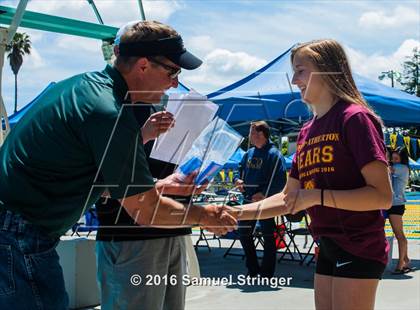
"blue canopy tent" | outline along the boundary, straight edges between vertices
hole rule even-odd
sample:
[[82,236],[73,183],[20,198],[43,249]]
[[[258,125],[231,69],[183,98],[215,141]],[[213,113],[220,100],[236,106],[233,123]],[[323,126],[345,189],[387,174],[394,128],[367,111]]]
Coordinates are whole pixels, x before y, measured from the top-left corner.
[[414,160],[410,158],[409,161],[409,168],[412,170],[420,170],[420,159],[419,159],[416,161],[414,161]]
[[292,154],[284,157],[286,165],[286,169],[291,169],[293,158],[295,154],[295,153]]
[[27,104],[21,109],[9,117],[9,123],[11,128],[13,128],[16,124],[31,107],[38,102],[38,99],[49,90],[52,86],[56,84],[55,82],[51,82],[47,87],[30,102]]
[[[38,103],[39,99],[51,88],[56,84],[55,82],[51,82],[47,87],[30,102],[18,111],[10,116],[9,119],[10,128],[13,128],[16,124],[23,116],[34,104]],[[184,93],[189,91],[190,90],[186,86],[179,82],[178,87],[174,89],[173,88],[167,91],[168,95],[172,93]]]
[[223,167],[223,169],[237,169],[245,153],[245,151],[240,148],[238,148],[235,152],[225,164]]
[[[290,60],[291,48],[259,70],[239,81],[208,95],[209,99],[220,105],[219,116],[227,121],[237,128],[244,124],[248,128],[249,121],[260,119],[268,120],[273,125],[283,132],[297,130],[303,122],[311,117],[311,112],[308,108],[300,99],[300,92],[291,82],[293,75]],[[420,98],[414,96],[366,78],[355,74],[355,80],[358,87],[368,102],[382,118],[386,126],[420,126]]]
[[407,127],[411,126],[420,127],[420,98],[397,89],[382,84],[356,74],[354,76],[356,84],[366,100],[372,106],[375,111],[382,119],[387,127]]
[[171,88],[165,92],[167,93],[165,94],[169,95],[175,93],[185,93],[190,91],[190,89],[180,82],[178,82],[178,87],[176,88]]
[[299,127],[299,124],[309,118],[311,114],[309,109],[300,99],[300,95],[297,89],[293,89],[291,86],[292,75],[289,61],[291,49],[284,53],[256,72],[235,83],[208,95],[208,98],[220,106],[218,114],[221,118],[229,122],[236,129],[244,133],[247,131],[249,121],[260,119],[268,120],[272,126],[284,130],[286,126],[291,129]]

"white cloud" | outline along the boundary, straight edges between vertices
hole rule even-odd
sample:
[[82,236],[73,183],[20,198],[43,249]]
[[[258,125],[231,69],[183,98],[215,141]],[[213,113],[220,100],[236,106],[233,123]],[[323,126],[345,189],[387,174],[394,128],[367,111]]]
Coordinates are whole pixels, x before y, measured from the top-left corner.
[[[58,81],[76,74],[86,71],[99,70],[106,65],[102,58],[100,46],[100,41],[77,37],[54,34],[45,34],[45,40],[32,45],[31,55],[24,55],[24,61],[18,75],[18,103],[20,108],[29,102],[52,81]],[[10,69],[8,62],[6,62],[3,71],[3,95],[7,110],[10,114],[12,111],[14,99],[14,76]]]
[[204,54],[209,53],[215,49],[216,47],[214,41],[210,36],[206,35],[201,35],[203,36],[196,36],[187,38],[185,44],[190,51],[195,54],[196,53],[202,53]]
[[395,57],[398,59],[405,60],[405,57],[411,55],[412,55],[413,49],[417,47],[418,48],[420,48],[420,41],[419,41],[412,39],[407,39],[409,40],[405,40],[394,54],[394,58]]
[[[412,55],[412,52],[415,47],[420,47],[420,41],[412,39],[407,39],[400,45],[396,51],[390,54],[386,55],[376,53],[369,55],[357,50],[347,47],[346,48],[353,70],[361,75],[368,77],[378,81],[378,77],[382,72],[391,70],[402,71],[402,63],[406,60],[405,57]],[[389,84],[389,81],[384,81],[385,84]]]
[[143,1],[144,11],[145,9],[145,14],[147,19],[153,19],[161,21],[165,21],[175,12],[183,8],[183,5],[178,1],[172,0],[156,1],[152,1]]
[[68,12],[76,10],[80,10],[81,8],[85,7],[85,1],[75,0],[69,0],[65,1],[57,0],[47,0],[49,1],[41,0],[33,0],[29,2],[27,8],[28,10],[51,14],[67,11]]
[[389,14],[382,10],[374,11],[370,11],[362,14],[359,20],[359,26],[366,28],[378,28],[382,29],[387,28],[393,28],[406,26],[412,24],[418,27],[420,20],[420,16],[419,12],[413,9],[406,7],[398,6]]
[[[45,66],[46,63],[36,48],[32,46],[30,55],[26,54],[23,57],[23,62],[18,74],[19,77],[21,75],[23,71],[27,71],[36,70],[41,68]],[[3,82],[7,82],[10,78],[10,82],[14,81],[14,77],[12,72],[10,68],[10,63],[8,58],[7,57],[8,53],[6,53],[5,56],[3,69],[4,69],[2,77],[4,78]]]
[[231,73],[232,74],[242,74],[261,67],[267,62],[262,59],[252,56],[244,52],[232,52],[228,50],[222,49],[216,49],[206,56],[206,61],[209,66],[212,66],[214,71],[223,74]]
[[18,33],[19,32],[24,32],[28,34],[30,38],[32,44],[42,41],[42,40],[44,37],[44,32],[32,30],[30,29],[25,28],[27,29],[19,29]]
[[[27,59],[24,62],[18,75],[18,108],[21,108],[32,100],[51,82],[55,81],[56,82],[75,74],[74,70],[60,66],[50,66],[48,63],[41,68],[31,69]],[[5,91],[3,93],[3,98],[5,103],[6,109],[10,115],[13,111],[14,99],[14,77],[10,69],[10,66],[5,64],[3,72],[3,84]]]
[[[62,1],[64,0],[49,0],[47,1],[37,0],[29,2],[28,9],[34,11],[71,18],[81,19],[92,22],[98,22],[92,7],[86,1],[80,0]],[[104,1],[94,1],[97,9],[105,24],[114,25],[118,27],[131,20],[140,19],[140,9],[137,0],[108,0]],[[161,21],[166,21],[173,13],[182,8],[182,6],[179,2],[174,0],[169,1],[143,1],[143,7],[147,19],[153,19]]]
[[73,51],[77,51],[77,53],[89,52],[94,53],[101,53],[101,42],[97,40],[73,36],[61,36],[57,38],[53,48],[59,47],[67,52]]
[[45,61],[40,54],[36,48],[32,46],[30,55],[25,55],[24,58],[24,63],[26,68],[31,70],[34,69],[38,69],[44,66],[45,66]]
[[197,70],[191,72],[185,73],[182,79],[189,86],[205,94],[209,92],[214,91],[218,88],[222,87],[234,82],[259,69],[267,63],[266,60],[250,55],[244,52],[234,52],[224,49],[215,49],[203,58],[203,65]]
[[[170,24],[182,34],[188,49],[205,61],[200,69],[192,71],[183,71],[181,79],[187,85],[205,93],[230,84],[259,69],[267,62],[263,59],[271,60],[295,43],[323,37],[331,37],[354,48],[348,49],[355,71],[372,78],[376,79],[380,72],[392,69],[399,69],[405,55],[409,54],[412,45],[418,43],[419,6],[412,1],[390,2],[360,1],[323,1],[322,5],[316,2],[305,1],[305,6],[299,1],[207,1],[167,0],[163,1],[143,0],[147,19],[156,19]],[[100,69],[104,66],[98,41],[48,33],[34,30],[29,32],[37,53],[43,57],[36,61],[37,54],[32,56],[35,60],[25,59],[19,77],[20,104],[28,102],[52,80],[58,80],[74,74],[88,70]],[[98,23],[94,13],[87,0],[31,0],[28,5],[28,10]],[[130,20],[139,19],[138,0],[96,0],[95,2],[105,23],[118,27]],[[3,97],[13,98],[13,76],[5,64],[3,78]],[[1,5],[16,7],[18,0],[9,1],[0,0]],[[43,65],[35,70],[30,67],[38,64]]]
[[27,10],[50,15],[60,16],[68,18],[79,19],[83,19],[87,21],[94,21],[95,16],[92,9],[90,9],[87,1],[73,0],[68,0],[64,1],[60,0],[31,0],[27,6]]
[[[106,24],[110,24],[119,27],[129,21],[141,19],[139,4],[137,0],[136,1],[128,0],[110,0],[108,1],[99,1],[95,2],[97,6],[98,10]],[[173,13],[182,8],[178,1],[142,1],[145,14],[147,20],[157,20],[163,22],[167,21]]]
[[[27,6],[27,10],[52,15],[98,23],[96,16],[93,9],[86,0],[31,0]],[[107,0],[97,1],[95,3],[99,13],[105,24],[119,27],[129,21],[141,18],[139,5],[137,0]],[[156,20],[164,22],[168,20],[171,15],[184,7],[180,1],[172,0],[148,0],[142,1],[146,19],[152,20]],[[4,5],[13,7],[17,7],[19,1],[5,1]]]

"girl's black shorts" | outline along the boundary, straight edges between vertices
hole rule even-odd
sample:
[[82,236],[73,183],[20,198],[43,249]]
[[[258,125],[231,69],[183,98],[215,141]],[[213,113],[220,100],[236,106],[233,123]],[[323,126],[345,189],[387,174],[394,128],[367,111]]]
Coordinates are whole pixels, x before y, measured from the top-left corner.
[[390,215],[392,214],[399,215],[403,216],[405,212],[405,205],[395,205],[390,208],[391,209],[385,210],[385,212],[388,216],[386,216],[386,218]]
[[339,277],[365,279],[381,279],[385,269],[386,265],[378,261],[362,258],[349,253],[344,250],[333,241],[330,239],[325,237],[321,237],[320,242],[320,248],[317,260],[316,271],[317,274]]

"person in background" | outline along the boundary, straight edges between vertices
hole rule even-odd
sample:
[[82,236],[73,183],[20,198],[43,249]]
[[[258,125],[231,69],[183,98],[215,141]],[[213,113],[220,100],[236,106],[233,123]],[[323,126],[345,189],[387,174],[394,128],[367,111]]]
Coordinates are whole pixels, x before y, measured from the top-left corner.
[[393,274],[403,274],[412,271],[410,265],[410,261],[408,257],[408,251],[407,240],[403,228],[403,217],[405,210],[405,204],[406,200],[405,195],[405,189],[408,183],[409,177],[409,158],[407,150],[405,147],[398,147],[397,149],[390,151],[390,159],[391,163],[390,170],[393,193],[392,207],[388,210],[384,210],[384,216],[388,218],[398,243],[399,261]]
[[[273,143],[269,140],[270,134],[270,128],[266,122],[263,121],[251,122],[249,137],[250,142],[253,146],[244,154],[239,169],[240,179],[235,180],[235,186],[243,193],[245,202],[256,202],[280,192],[286,183],[286,168],[283,156]],[[249,276],[254,277],[258,276],[270,278],[274,275],[276,263],[276,247],[274,233],[276,229],[276,225],[274,217],[271,218],[259,220],[264,240],[264,254],[261,266],[258,261],[254,239],[254,233],[257,221],[256,220],[244,221],[240,221],[239,226],[239,230],[240,240],[246,256],[246,264]]]

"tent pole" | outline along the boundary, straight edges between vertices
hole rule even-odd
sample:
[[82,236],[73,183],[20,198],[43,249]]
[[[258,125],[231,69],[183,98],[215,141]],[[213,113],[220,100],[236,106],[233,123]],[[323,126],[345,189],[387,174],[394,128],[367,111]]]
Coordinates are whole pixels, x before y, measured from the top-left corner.
[[139,7],[140,11],[141,18],[144,22],[146,19],[145,14],[142,2],[142,0],[138,0]]
[[[12,40],[21,21],[27,5],[28,0],[21,0],[19,3],[12,21],[8,29],[4,28],[0,28],[0,127],[0,146],[1,146],[10,130],[9,122],[6,109],[4,103],[2,93],[2,75],[4,63],[4,59],[6,47]],[[5,128],[3,130],[3,119],[5,124]]]
[[91,6],[94,11],[95,14],[97,19],[98,19],[99,23],[103,25],[104,23],[96,6],[93,0],[87,0],[88,2]]
[[6,44],[8,44],[11,42],[22,19],[28,2],[28,0],[21,0],[19,3],[12,21],[9,27],[8,31],[8,35]]
[[[2,95],[2,71],[4,63],[5,48],[6,48],[8,34],[8,30],[5,28],[0,28],[0,127],[0,146],[1,146],[5,139],[8,132],[9,132],[10,128],[6,110],[5,107]],[[5,127],[3,127],[3,126],[3,121],[4,119]]]
[[[101,48],[103,57],[105,61],[109,64],[111,64],[111,61],[113,53],[113,48],[111,43],[105,40],[102,40],[102,44]],[[103,25],[104,25],[103,19],[102,18],[94,2],[94,0],[87,0],[88,4],[89,3],[93,10],[99,23]]]

